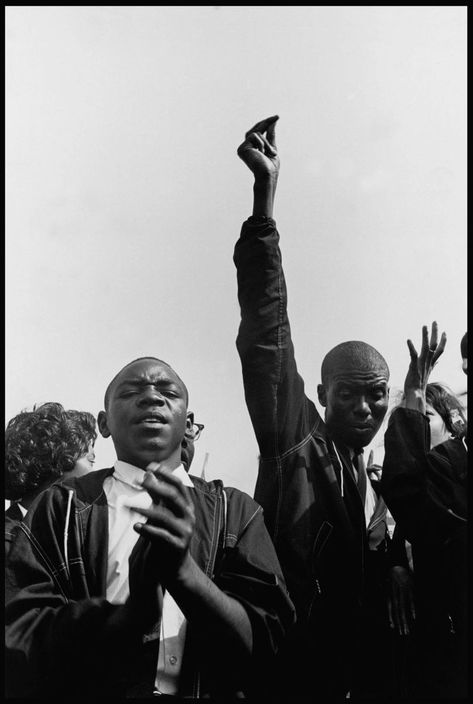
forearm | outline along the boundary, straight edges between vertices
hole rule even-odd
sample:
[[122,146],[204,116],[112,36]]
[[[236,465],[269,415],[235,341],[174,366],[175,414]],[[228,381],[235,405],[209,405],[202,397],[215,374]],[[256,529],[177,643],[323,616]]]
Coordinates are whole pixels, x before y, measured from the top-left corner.
[[[37,607],[33,596],[29,606],[24,592],[19,600],[10,603],[6,612],[6,652],[11,661],[17,663],[15,673],[9,676],[11,687],[20,691],[31,686],[36,692],[45,687],[47,692],[51,682],[58,691],[64,690],[84,672],[88,672],[88,681],[95,681],[100,688],[112,672],[126,672],[127,664],[141,644],[141,635],[126,607],[112,604],[101,598],[72,602],[56,608],[51,606]],[[88,686],[86,681],[81,681],[80,686]]]
[[194,631],[205,643],[206,647],[220,652],[227,650],[226,658],[230,663],[234,657],[241,663],[251,656],[253,645],[253,639],[251,623],[248,615],[243,606],[236,600],[228,596],[213,583],[199,567],[189,554],[184,568],[178,578],[167,584],[167,588],[192,626]]
[[279,247],[279,237],[274,221],[249,218],[242,226],[241,235],[235,246],[234,261],[237,271],[238,297],[241,313],[241,319],[237,339],[237,347],[244,366],[244,373],[248,372],[264,378],[269,375],[271,383],[278,383],[280,376],[280,355],[290,341],[290,332],[287,314],[287,294]]
[[262,457],[273,457],[285,451],[301,440],[313,425],[315,408],[306,412],[307,401],[303,381],[297,370],[287,310],[287,292],[279,245],[279,237],[274,221],[270,219],[260,221],[251,218],[243,224],[240,238],[235,245],[234,260],[237,269],[238,295],[241,311],[241,320],[236,343],[242,366],[246,401]]
[[406,547],[406,542],[404,536],[396,524],[392,538],[388,545],[388,561],[391,567],[400,566],[408,568],[409,564]]
[[267,176],[255,178],[253,189],[253,216],[273,217],[274,200],[277,184],[277,175],[267,175]]
[[381,483],[381,492],[398,526],[408,540],[412,541],[412,536],[417,526],[419,511],[425,499],[427,486],[426,482],[427,458],[430,438],[428,420],[418,412],[411,409],[399,408],[394,411],[384,438],[385,450]]

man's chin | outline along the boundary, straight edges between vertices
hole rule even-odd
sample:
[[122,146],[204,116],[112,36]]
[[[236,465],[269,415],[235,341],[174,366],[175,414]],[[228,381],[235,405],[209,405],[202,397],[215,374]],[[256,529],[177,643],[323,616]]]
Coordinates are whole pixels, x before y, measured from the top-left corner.
[[372,428],[369,429],[357,430],[351,433],[351,442],[349,446],[356,448],[358,447],[361,448],[366,446],[370,444],[375,434]]
[[342,433],[331,433],[332,437],[336,442],[340,442],[348,448],[362,448],[370,444],[376,433],[373,430],[373,428],[358,429],[352,428],[347,434],[346,430]]

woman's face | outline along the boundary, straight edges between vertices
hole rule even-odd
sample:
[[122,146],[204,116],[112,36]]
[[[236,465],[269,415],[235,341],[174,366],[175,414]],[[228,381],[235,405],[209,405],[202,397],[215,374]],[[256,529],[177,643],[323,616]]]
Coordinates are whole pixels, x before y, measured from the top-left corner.
[[81,476],[87,473],[93,469],[95,458],[94,446],[91,442],[88,449],[88,452],[81,457],[77,460],[74,467],[72,471],[67,474],[70,476]]
[[436,410],[428,402],[426,405],[426,413],[429,419],[430,425],[431,444],[431,448],[444,442],[452,436],[446,427],[442,418]]

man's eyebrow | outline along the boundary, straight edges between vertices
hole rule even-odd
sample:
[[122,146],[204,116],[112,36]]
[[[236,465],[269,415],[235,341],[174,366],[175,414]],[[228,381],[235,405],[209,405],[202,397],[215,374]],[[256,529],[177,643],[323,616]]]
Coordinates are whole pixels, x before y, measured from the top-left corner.
[[181,386],[178,381],[173,379],[169,377],[160,377],[159,379],[153,380],[141,378],[128,378],[124,379],[117,384],[118,388],[128,385],[133,386],[146,386],[150,385],[157,386],[175,386],[180,388]]
[[387,386],[387,381],[384,379],[380,379],[372,382],[368,381],[346,380],[339,379],[341,380],[336,380],[335,384],[339,387],[356,388],[360,386],[364,386],[369,388],[382,387]]

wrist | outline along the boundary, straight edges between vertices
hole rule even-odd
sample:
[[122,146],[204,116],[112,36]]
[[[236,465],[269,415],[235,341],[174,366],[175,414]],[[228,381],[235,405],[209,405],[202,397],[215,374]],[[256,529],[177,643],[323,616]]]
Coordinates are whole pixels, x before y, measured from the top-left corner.
[[188,589],[195,582],[196,576],[196,571],[199,569],[189,552],[188,552],[173,576],[167,580],[165,585],[168,590],[172,592],[175,589],[179,590],[184,589]]
[[278,180],[278,174],[264,174],[262,175],[255,176],[253,187],[253,192],[255,197],[269,197],[274,198]]
[[255,182],[253,188],[253,216],[263,216],[272,218],[273,214],[273,210],[277,181],[277,176],[273,177],[269,176],[265,178],[255,178]]
[[416,410],[425,414],[426,406],[425,390],[416,388],[409,388],[405,390],[405,407],[412,410]]

